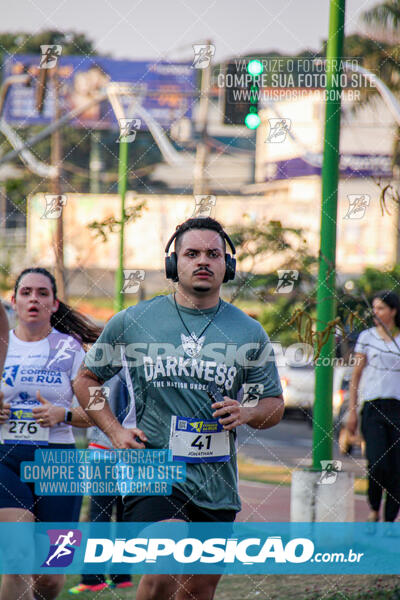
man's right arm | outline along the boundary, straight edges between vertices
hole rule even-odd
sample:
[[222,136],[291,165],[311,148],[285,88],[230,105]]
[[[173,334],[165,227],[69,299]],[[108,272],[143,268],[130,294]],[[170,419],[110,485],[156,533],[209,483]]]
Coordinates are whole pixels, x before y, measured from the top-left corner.
[[99,387],[105,382],[99,378],[83,363],[73,383],[73,390],[80,404],[94,423],[108,436],[112,443],[113,447],[118,449],[131,448],[145,448],[146,436],[139,428],[124,429],[112,412],[106,398],[102,395],[103,402],[99,410],[98,398],[91,408],[90,403],[91,397],[89,387]]

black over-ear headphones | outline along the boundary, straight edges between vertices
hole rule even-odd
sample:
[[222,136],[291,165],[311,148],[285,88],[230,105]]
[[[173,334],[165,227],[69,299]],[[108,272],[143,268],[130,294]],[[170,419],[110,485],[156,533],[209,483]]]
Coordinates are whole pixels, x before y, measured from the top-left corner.
[[[177,256],[176,252],[173,252],[168,256],[169,249],[172,243],[181,232],[181,228],[179,225],[178,227],[167,243],[165,250],[166,255],[165,258],[165,268],[166,278],[175,282],[179,281],[177,266]],[[229,254],[225,253],[225,258],[226,268],[223,283],[225,283],[235,278],[236,264],[236,259]],[[234,244],[224,230],[221,227],[221,230],[214,230],[224,238],[230,247],[234,256],[236,254],[236,250]],[[183,234],[186,231],[190,231],[190,227],[184,230]],[[195,226],[193,229],[197,229]]]

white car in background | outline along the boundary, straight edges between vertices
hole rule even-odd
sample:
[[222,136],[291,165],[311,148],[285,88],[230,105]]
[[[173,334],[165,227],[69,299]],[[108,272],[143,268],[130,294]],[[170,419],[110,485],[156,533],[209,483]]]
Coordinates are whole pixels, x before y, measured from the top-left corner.
[[[280,377],[285,405],[285,412],[287,413],[296,411],[308,419],[311,417],[314,403],[315,387],[315,365],[311,362],[296,362],[288,360],[284,361],[281,359],[278,363],[278,370]],[[333,390],[333,416],[335,420],[338,416],[342,405],[346,399],[348,394],[348,385],[346,384],[351,376],[352,367],[345,365],[334,365]],[[285,362],[284,366],[281,362]]]

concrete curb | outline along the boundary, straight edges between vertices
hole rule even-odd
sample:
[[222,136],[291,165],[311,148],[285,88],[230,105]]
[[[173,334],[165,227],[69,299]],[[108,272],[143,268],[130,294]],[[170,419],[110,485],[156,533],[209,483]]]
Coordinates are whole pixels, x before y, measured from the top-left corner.
[[[239,456],[238,459],[239,477],[246,480],[263,482],[264,483],[276,483],[282,485],[291,485],[292,479],[292,472],[298,469],[291,468],[261,461],[252,460],[247,457]],[[367,490],[367,478],[354,478],[354,493],[364,495]]]

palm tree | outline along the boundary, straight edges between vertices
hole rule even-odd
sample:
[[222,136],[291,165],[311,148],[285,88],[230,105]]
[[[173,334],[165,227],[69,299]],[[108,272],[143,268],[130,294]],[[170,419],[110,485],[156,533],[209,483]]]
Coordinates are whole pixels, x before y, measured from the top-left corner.
[[[380,51],[387,55],[380,65],[380,69],[377,71],[378,75],[395,95],[400,89],[400,0],[387,0],[376,5],[362,14],[362,19],[366,25],[369,33],[374,42],[379,48]],[[400,127],[397,125],[393,151],[393,171],[397,179],[400,167]],[[389,185],[389,189],[391,198],[400,202],[400,198],[396,186]],[[384,206],[385,203],[385,193],[386,187],[382,187],[381,201]],[[389,44],[392,46],[390,50],[387,48],[383,49],[382,46]],[[398,230],[400,234],[400,228],[398,225]],[[366,57],[368,62],[368,53]],[[398,252],[398,261],[400,257]]]
[[[371,38],[371,42],[376,45],[376,50],[365,54],[365,66],[375,71],[382,80],[388,86],[390,90],[396,94],[400,91],[400,0],[387,0],[376,5],[362,14],[362,19],[367,26],[368,32]],[[398,169],[400,166],[400,128],[397,126],[393,154],[393,165]]]
[[400,41],[400,0],[388,0],[385,2],[381,3],[366,11],[362,15],[362,19],[375,37],[377,39],[388,42],[392,44],[398,44]]
[[391,44],[386,41],[374,39],[372,36],[367,37],[357,34],[353,34],[345,38],[344,47],[344,55],[350,57],[359,59],[362,66],[377,74],[393,93],[400,91],[400,64],[398,60],[399,52],[399,46]]

